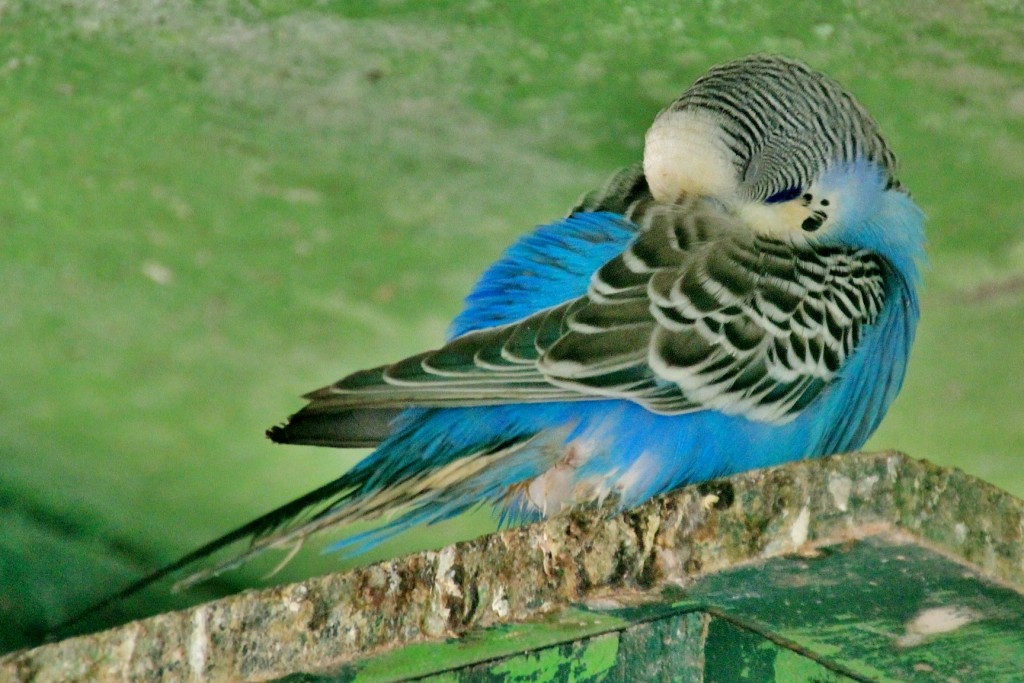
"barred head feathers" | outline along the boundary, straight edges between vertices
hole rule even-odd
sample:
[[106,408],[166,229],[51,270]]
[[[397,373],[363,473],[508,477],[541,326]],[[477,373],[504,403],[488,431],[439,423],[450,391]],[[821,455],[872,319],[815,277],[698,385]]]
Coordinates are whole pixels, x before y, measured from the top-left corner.
[[864,160],[874,163],[884,172],[886,188],[899,188],[895,158],[874,120],[860,104],[836,82],[797,61],[773,55],[756,55],[712,68],[658,116],[647,135],[644,168],[654,196],[661,201],[675,201],[680,194],[699,193],[726,199],[761,202],[774,196],[806,188],[834,163]]

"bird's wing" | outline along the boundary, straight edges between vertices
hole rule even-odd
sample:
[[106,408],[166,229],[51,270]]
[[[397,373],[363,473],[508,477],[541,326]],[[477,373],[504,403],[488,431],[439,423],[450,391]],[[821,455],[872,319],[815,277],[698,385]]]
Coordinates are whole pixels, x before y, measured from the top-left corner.
[[865,325],[871,324],[881,311],[885,286],[882,260],[867,250],[801,245],[756,236],[712,203],[695,201],[680,205],[640,204],[630,213],[640,232],[622,253],[596,271],[585,295],[506,325],[469,332],[438,349],[413,356],[394,364],[358,372],[306,396],[311,404],[269,434],[275,441],[312,443],[291,437],[311,424],[354,411],[394,411],[409,407],[452,407],[621,398],[668,414],[710,409],[771,422],[785,422],[809,404],[837,374],[858,343]]
[[[468,332],[505,325],[582,295],[594,270],[619,253],[635,235],[636,225],[622,218],[635,206],[652,200],[641,165],[636,164],[616,172],[599,188],[583,196],[572,209],[567,219],[542,227],[519,240],[483,275],[466,300],[465,308],[452,324],[452,335],[461,336]],[[308,407],[290,420],[286,429],[274,428],[267,433],[281,442],[338,447],[374,447],[391,433],[391,426],[404,407],[400,404],[390,408],[358,407],[314,400]]]
[[[586,393],[592,391],[636,401],[657,412],[674,413],[708,408],[770,422],[786,422],[802,410],[835,378],[860,341],[865,327],[879,318],[885,295],[885,265],[881,258],[867,250],[793,243],[756,236],[710,204],[677,206],[652,205],[641,207],[635,218],[642,231],[629,247],[595,274],[587,300],[570,319],[569,329],[539,358],[538,369],[550,382]],[[648,333],[647,342],[633,355],[634,365],[620,365],[602,349],[624,346]],[[645,379],[633,387],[608,381],[627,372]],[[635,314],[638,297],[648,305],[648,318]]]

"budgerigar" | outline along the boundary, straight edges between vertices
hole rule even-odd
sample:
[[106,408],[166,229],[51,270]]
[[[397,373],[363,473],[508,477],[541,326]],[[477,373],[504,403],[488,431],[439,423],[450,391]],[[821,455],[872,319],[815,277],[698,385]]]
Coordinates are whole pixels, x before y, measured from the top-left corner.
[[918,263],[923,255],[923,215],[896,178],[896,160],[872,117],[836,82],[798,62],[776,56],[753,56],[713,68],[659,114],[646,135],[643,164],[617,173],[603,189],[586,196],[565,219],[540,227],[514,244],[477,282],[443,346],[385,366],[361,371],[307,395],[308,405],[267,435],[276,442],[339,447],[375,446],[375,451],[337,480],[195,552],[170,570],[237,539],[253,539],[244,555],[190,577],[203,579],[271,547],[290,548],[319,530],[388,515],[390,522],[341,544],[355,551],[414,525],[436,523],[480,505],[492,505],[505,525],[548,517],[568,507],[596,503],[622,510],[683,485],[787,461],[855,450],[873,433],[901,387],[918,318]]

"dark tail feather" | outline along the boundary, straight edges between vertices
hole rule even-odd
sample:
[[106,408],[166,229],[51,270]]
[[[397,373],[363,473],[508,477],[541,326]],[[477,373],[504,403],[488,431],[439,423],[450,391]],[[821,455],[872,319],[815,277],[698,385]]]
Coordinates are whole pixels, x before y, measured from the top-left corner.
[[[291,522],[319,504],[328,503],[328,508],[348,491],[359,484],[352,476],[345,475],[223,535],[135,582],[50,629],[49,638],[54,639],[68,635],[78,625],[108,608],[129,598],[170,575],[194,564],[239,541],[248,539],[254,542]],[[402,409],[342,409],[313,403],[290,417],[286,424],[268,429],[267,436],[276,443],[345,447],[374,447],[390,434],[392,422]],[[198,572],[201,581],[213,575],[207,572]],[[196,583],[186,580],[185,585]]]
[[349,476],[343,476],[235,529],[187,554],[175,561],[136,581],[123,589],[51,628],[47,639],[54,640],[69,635],[75,626],[115,604],[127,599],[175,572],[191,565],[240,540],[247,539],[255,540],[292,521],[311,508],[340,494],[354,485]]
[[390,434],[392,421],[403,411],[399,408],[333,409],[319,406],[314,402],[290,417],[286,424],[273,427],[266,432],[267,436],[276,443],[310,445],[332,447],[375,447]]

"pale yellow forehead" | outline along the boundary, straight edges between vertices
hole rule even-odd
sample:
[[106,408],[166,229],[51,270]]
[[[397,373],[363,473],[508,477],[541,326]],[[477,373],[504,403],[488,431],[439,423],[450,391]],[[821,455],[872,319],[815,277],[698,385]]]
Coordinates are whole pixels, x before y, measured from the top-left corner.
[[681,194],[692,194],[716,197],[725,200],[733,198],[737,190],[736,169],[732,160],[732,154],[722,140],[720,126],[709,113],[698,110],[682,110],[660,114],[646,134],[644,157],[644,171],[653,196],[658,201],[675,202]]

